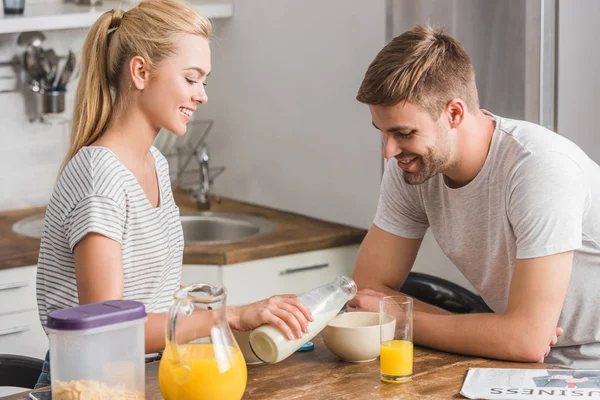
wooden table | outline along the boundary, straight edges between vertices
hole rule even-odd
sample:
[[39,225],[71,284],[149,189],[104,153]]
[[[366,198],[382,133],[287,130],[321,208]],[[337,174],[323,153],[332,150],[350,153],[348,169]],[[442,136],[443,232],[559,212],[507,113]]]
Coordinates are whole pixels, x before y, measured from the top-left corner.
[[[414,376],[412,382],[401,384],[389,384],[381,382],[379,378],[379,362],[355,363],[342,362],[326,348],[320,336],[314,339],[315,347],[314,352],[296,353],[282,362],[272,365],[248,365],[248,383],[243,400],[257,399],[264,400],[322,400],[349,400],[372,399],[407,400],[412,399],[427,400],[456,399],[463,398],[459,393],[469,367],[500,368],[551,368],[547,365],[515,363],[454,355],[429,349],[416,347],[414,355]],[[146,400],[163,400],[157,380],[158,363],[153,363],[146,366]],[[4,398],[1,400],[28,400],[27,393]]]

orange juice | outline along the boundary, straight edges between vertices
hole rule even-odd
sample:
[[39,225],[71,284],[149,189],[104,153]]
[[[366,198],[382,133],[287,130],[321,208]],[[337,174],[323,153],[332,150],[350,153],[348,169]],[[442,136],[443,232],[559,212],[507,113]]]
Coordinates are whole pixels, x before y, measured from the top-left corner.
[[215,356],[215,349],[212,344],[184,344],[176,347],[183,363],[173,363],[170,346],[166,346],[159,368],[159,383],[162,393],[166,400],[240,400],[244,393],[247,381],[247,370],[243,356],[239,350],[234,348],[221,346]]
[[[405,381],[412,376],[413,366],[413,342],[402,340],[390,340],[392,341],[383,342],[380,347],[380,362],[382,377],[383,381],[395,383]],[[390,377],[398,377],[398,380],[386,379],[383,377],[384,375]],[[407,379],[402,380],[403,377]]]

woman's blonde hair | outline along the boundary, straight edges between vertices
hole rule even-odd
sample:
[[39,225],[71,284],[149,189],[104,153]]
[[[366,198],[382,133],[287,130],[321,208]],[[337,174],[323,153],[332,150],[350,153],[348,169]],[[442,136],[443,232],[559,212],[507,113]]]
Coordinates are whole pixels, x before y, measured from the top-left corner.
[[166,58],[175,54],[177,38],[182,34],[193,34],[209,38],[213,32],[211,22],[182,0],[143,0],[134,7],[127,11],[116,9],[105,12],[92,26],[86,37],[82,51],[80,80],[76,92],[70,146],[62,167],[61,171],[80,149],[91,144],[103,134],[113,114],[114,103],[119,97],[123,67],[135,56],[141,56],[151,68]]
[[381,50],[369,66],[359,90],[356,100],[371,105],[392,106],[400,103],[411,102],[427,111],[434,120],[438,120],[442,111],[453,97],[464,100],[470,113],[475,114],[479,111],[479,103],[473,67],[468,53],[458,41],[443,32],[443,28],[417,25],[416,27],[395,38]]

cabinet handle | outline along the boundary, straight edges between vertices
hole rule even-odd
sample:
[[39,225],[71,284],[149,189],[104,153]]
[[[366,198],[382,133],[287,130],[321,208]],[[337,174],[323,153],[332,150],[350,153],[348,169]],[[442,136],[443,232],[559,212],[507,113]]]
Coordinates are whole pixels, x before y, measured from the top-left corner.
[[297,273],[310,270],[315,270],[325,268],[329,266],[328,262],[323,264],[319,264],[308,266],[289,268],[280,271],[280,275],[284,275]]
[[22,325],[24,326],[16,326],[6,329],[0,330],[0,336],[5,336],[18,333],[24,332],[29,330],[31,328],[27,325]]
[[12,282],[0,284],[0,291],[3,290],[7,290],[19,288],[28,286],[29,285],[28,281],[19,281],[15,282]]

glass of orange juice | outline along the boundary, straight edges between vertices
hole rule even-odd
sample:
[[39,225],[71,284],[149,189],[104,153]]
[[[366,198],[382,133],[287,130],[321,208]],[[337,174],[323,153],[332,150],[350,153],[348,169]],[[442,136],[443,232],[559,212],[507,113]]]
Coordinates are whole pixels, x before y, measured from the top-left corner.
[[[403,383],[411,380],[413,372],[413,344],[412,339],[413,317],[413,299],[407,296],[390,296],[382,298],[380,302],[380,319],[381,333],[380,356],[380,376],[382,381],[392,383]],[[395,321],[395,327],[391,328],[389,322],[391,316]]]

